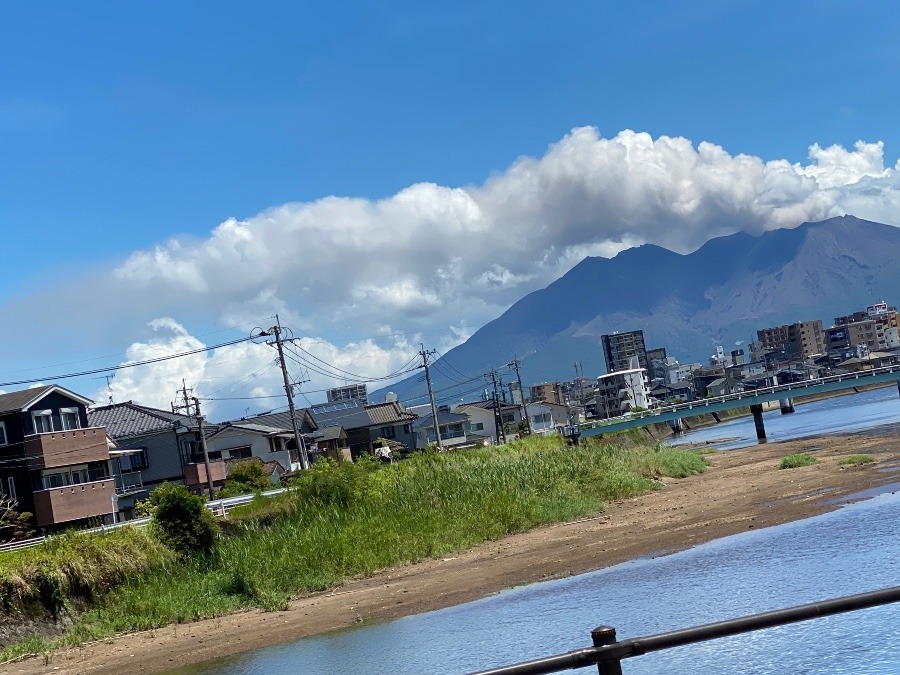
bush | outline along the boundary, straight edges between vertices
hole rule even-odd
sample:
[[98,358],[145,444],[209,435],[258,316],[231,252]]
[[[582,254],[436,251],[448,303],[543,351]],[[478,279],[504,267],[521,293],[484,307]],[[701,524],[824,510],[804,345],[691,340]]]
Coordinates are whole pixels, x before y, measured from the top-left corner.
[[817,464],[819,460],[807,453],[802,453],[785,456],[782,460],[779,469],[787,469],[808,466]]
[[167,547],[185,557],[195,554],[208,555],[215,549],[219,534],[219,528],[212,514],[206,507],[203,498],[192,494],[183,486],[165,483],[154,491],[151,500],[155,503],[155,507],[152,520],[159,538]]
[[231,463],[228,469],[228,478],[219,493],[219,497],[230,497],[263,491],[272,487],[271,481],[261,461],[257,459],[249,459],[241,462]]
[[329,459],[317,461],[309,470],[304,471],[293,480],[292,485],[295,489],[295,494],[306,502],[320,506],[337,506],[346,508],[363,498],[368,493],[368,476],[380,468],[380,464],[369,456],[363,455],[355,463],[345,462],[339,463]]
[[840,465],[861,465],[875,462],[873,455],[867,454],[856,454],[847,457],[840,461]]

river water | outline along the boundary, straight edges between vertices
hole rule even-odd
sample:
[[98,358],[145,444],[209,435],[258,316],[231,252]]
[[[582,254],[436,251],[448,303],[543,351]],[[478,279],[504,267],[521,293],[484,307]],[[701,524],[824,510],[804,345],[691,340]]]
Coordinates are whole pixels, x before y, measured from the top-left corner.
[[[900,422],[900,396],[896,387],[891,386],[856,394],[839,396],[797,406],[794,413],[783,416],[778,408],[763,414],[767,437],[770,442],[788,440],[818,434],[849,433]],[[755,428],[752,415],[689,432],[671,441],[671,445],[691,443],[710,443],[719,449],[732,449],[757,444]]]
[[[620,640],[900,584],[900,527],[900,493],[886,492],[815,518],[717,540],[674,554],[634,561],[589,574],[509,590],[472,603],[381,624],[340,631],[176,671],[180,675],[274,675],[283,673],[390,674],[464,673],[590,646],[590,629],[603,623],[616,627]],[[622,662],[625,675],[673,672],[707,674],[900,673],[900,604],[866,610],[650,654]],[[870,418],[867,427],[896,420],[900,413],[896,388],[800,406],[784,420],[798,420],[814,432],[846,430],[862,417]],[[721,433],[724,426],[739,429],[743,420],[717,426],[718,437],[739,435],[740,431]],[[838,415],[849,424],[832,430],[827,421]],[[767,425],[781,417],[777,411],[766,416]]]

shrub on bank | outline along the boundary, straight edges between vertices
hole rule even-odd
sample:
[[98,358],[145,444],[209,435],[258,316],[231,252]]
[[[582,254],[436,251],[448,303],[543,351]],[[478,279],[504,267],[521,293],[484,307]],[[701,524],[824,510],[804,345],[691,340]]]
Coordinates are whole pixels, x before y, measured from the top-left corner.
[[185,557],[198,554],[205,556],[213,552],[219,537],[218,524],[201,496],[191,494],[183,485],[165,483],[154,491],[151,499],[155,505],[152,518],[153,529],[160,541],[175,552]]
[[807,453],[798,453],[786,456],[782,459],[779,468],[782,469],[787,469],[803,467],[817,464],[819,460]]
[[869,454],[855,454],[845,458],[840,461],[840,465],[862,465],[875,462],[875,460],[873,456]]

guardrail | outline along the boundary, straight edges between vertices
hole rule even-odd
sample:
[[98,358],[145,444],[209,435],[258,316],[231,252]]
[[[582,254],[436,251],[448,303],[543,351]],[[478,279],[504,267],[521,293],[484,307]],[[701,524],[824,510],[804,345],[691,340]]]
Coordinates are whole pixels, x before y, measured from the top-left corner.
[[578,424],[579,429],[594,429],[639,419],[651,418],[674,412],[685,411],[696,411],[694,414],[702,414],[702,408],[717,404],[752,398],[765,394],[788,393],[802,395],[803,390],[815,388],[826,384],[864,380],[882,374],[900,372],[900,366],[891,365],[860,372],[835,375],[803,381],[753,389],[726,395],[682,403],[661,406],[648,410],[636,412],[605,419]]
[[[216,516],[225,517],[231,509],[251,502],[257,496],[254,494],[215,500],[207,502],[206,506]],[[81,530],[78,532],[104,532],[127,526],[143,527],[150,522],[150,517],[144,517]],[[39,545],[46,540],[46,535],[28,539],[0,544],[0,553],[14,551],[33,547]],[[287,488],[280,488],[258,493],[264,497],[270,497],[285,492]]]
[[900,601],[900,586],[813,603],[674,631],[617,642],[615,627],[599,626],[591,632],[593,646],[553,656],[478,672],[473,675],[539,675],[596,665],[600,675],[622,675],[621,660],[671,648],[813,619],[892,603]]

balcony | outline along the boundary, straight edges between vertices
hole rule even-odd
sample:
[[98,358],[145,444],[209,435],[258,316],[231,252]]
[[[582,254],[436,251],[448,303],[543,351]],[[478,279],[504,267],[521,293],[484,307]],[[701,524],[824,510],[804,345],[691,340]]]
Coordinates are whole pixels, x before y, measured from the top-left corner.
[[55,468],[98,461],[106,462],[110,459],[105,427],[93,427],[89,428],[27,435],[24,440],[24,450],[27,460],[27,465],[30,470],[38,470]]
[[[185,483],[189,486],[207,484],[207,476],[204,462],[185,464],[184,471]],[[223,482],[226,478],[226,464],[222,461],[210,461],[210,472],[213,483]]]
[[34,492],[35,516],[37,525],[42,526],[95,517],[101,517],[112,512],[113,508],[112,498],[115,493],[113,478],[107,478],[90,482],[36,491]]

